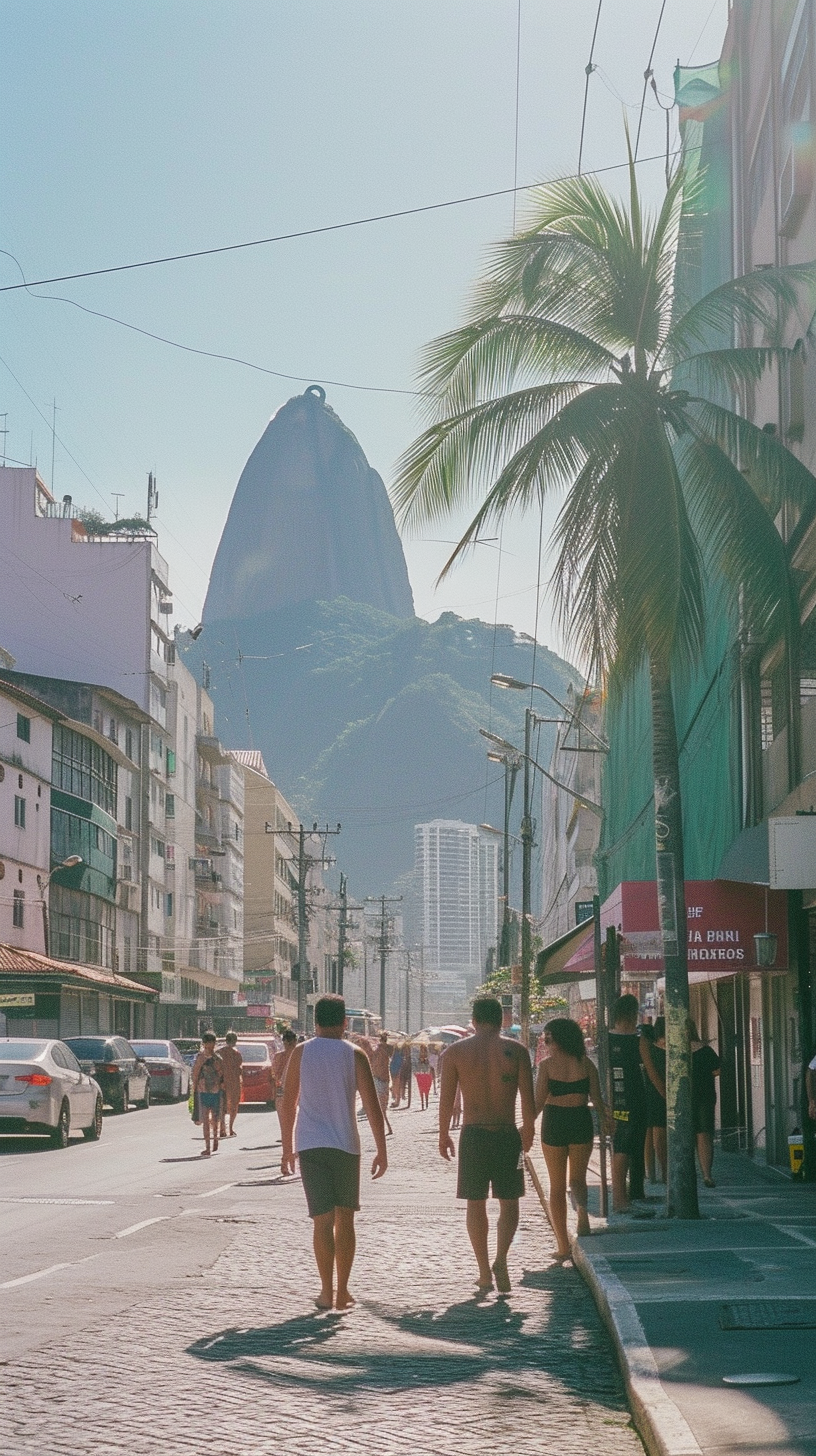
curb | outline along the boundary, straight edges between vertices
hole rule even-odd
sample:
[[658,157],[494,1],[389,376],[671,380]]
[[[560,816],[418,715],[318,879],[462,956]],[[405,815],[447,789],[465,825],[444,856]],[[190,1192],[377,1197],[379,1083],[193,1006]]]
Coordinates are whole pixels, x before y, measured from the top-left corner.
[[572,1245],[574,1262],[591,1291],[615,1347],[636,1426],[650,1456],[702,1456],[701,1448],[685,1418],[663,1387],[652,1351],[649,1346],[635,1306],[628,1292],[602,1255],[590,1253],[579,1239],[575,1238]]

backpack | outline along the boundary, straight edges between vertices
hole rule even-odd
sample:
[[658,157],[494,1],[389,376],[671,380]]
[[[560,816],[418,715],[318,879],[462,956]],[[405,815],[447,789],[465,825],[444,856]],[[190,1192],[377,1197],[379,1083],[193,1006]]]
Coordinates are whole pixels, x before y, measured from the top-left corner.
[[221,1089],[222,1076],[221,1069],[214,1055],[204,1061],[199,1073],[198,1090],[205,1093],[216,1093]]

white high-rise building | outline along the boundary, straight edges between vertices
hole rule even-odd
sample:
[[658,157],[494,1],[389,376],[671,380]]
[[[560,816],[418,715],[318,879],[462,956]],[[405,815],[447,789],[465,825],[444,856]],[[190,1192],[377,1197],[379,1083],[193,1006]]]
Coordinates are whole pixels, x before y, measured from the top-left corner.
[[485,978],[487,954],[496,941],[498,908],[498,842],[482,833],[476,825],[438,819],[415,827],[415,882],[417,901],[417,935],[423,947],[425,969],[429,976],[425,996],[436,1017],[443,1015],[461,1015],[473,990]]

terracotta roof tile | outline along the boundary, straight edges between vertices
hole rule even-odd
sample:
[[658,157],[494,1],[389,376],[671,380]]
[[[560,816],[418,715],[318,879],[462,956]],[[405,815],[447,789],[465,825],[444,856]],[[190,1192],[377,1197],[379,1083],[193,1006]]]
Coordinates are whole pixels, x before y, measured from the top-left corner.
[[112,990],[136,990],[149,993],[150,988],[103,967],[62,961],[7,944],[0,943],[0,977],[17,974],[22,975],[63,976],[100,985],[107,985]]

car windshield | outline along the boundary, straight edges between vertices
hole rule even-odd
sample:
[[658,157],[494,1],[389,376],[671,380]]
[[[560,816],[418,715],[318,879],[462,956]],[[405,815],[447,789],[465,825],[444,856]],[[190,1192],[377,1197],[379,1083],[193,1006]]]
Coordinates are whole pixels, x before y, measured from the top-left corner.
[[92,1037],[72,1037],[63,1039],[77,1057],[92,1057],[106,1055],[106,1048],[107,1044],[104,1038]]
[[141,1041],[134,1041],[131,1044],[139,1056],[146,1057],[151,1057],[169,1059],[170,1055],[169,1046],[167,1042]]
[[28,1060],[39,1057],[47,1047],[47,1041],[20,1040],[18,1041],[0,1042],[0,1060],[16,1061],[23,1060]]
[[267,1061],[269,1054],[267,1047],[263,1044],[239,1043],[238,1048],[245,1062],[249,1062],[262,1063]]

